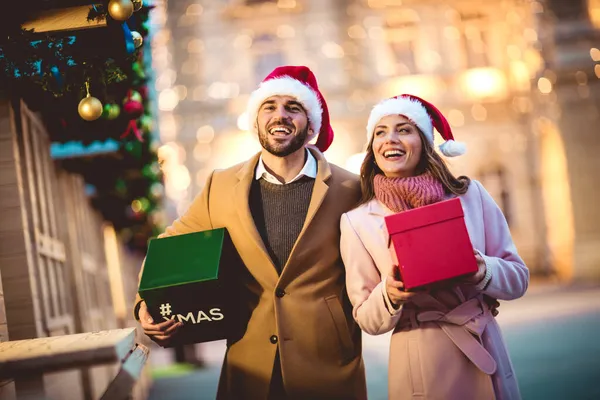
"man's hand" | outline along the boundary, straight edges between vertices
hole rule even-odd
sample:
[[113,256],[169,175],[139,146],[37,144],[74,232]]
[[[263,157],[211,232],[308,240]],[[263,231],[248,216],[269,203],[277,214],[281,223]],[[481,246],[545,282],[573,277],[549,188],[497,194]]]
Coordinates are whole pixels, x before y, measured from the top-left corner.
[[418,293],[404,291],[404,285],[402,281],[398,279],[399,271],[399,265],[395,265],[391,268],[387,277],[386,284],[386,291],[390,300],[396,310],[401,305],[409,300]]
[[141,325],[145,334],[152,340],[162,347],[166,346],[174,336],[179,328],[184,324],[173,319],[156,324],[155,324],[147,309],[146,303],[143,300],[140,306],[138,315],[139,315]]
[[484,259],[481,256],[478,251],[474,250],[476,262],[477,260],[478,269],[475,273],[468,275],[463,279],[463,282],[469,284],[476,285],[484,279],[487,269]]

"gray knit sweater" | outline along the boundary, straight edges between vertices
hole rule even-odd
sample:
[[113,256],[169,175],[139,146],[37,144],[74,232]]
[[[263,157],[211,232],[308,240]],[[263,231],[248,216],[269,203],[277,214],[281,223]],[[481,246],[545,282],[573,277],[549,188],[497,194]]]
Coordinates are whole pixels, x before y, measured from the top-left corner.
[[268,252],[279,273],[281,272],[301,231],[306,218],[315,180],[305,176],[292,183],[281,185],[270,183],[263,179],[254,180],[251,187],[249,200],[250,210],[257,228]]

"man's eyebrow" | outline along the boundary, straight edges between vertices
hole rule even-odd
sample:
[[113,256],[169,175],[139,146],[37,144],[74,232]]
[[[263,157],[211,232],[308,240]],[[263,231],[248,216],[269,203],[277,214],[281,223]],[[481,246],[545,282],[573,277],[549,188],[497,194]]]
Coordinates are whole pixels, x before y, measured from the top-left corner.
[[290,100],[285,104],[289,106],[292,105],[294,105],[304,108],[302,104],[299,102],[295,100]]
[[261,107],[268,104],[268,105],[275,104],[275,100],[268,100],[264,101],[261,105]]

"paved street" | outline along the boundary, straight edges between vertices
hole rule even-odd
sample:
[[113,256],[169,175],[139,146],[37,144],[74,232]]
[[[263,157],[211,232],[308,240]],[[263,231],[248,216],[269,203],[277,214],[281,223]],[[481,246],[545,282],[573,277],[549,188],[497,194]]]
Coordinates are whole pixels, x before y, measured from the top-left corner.
[[[524,400],[543,400],[566,399],[585,400],[600,399],[600,287],[563,287],[545,284],[531,286],[526,296],[516,301],[501,303],[499,319],[516,371]],[[200,345],[200,351],[207,364],[206,368],[196,369],[172,366],[172,352],[157,348],[152,348],[151,361],[157,376],[150,396],[150,400],[161,400],[214,399],[224,350],[223,341]],[[363,339],[369,398],[373,400],[383,400],[387,398],[387,365],[389,334],[376,337],[365,335]]]

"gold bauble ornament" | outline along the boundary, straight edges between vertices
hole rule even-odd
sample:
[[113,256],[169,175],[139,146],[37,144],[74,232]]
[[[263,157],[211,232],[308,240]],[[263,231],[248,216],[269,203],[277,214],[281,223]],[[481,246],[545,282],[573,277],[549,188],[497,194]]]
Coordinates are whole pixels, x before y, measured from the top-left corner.
[[134,8],[134,12],[136,12],[140,10],[143,6],[143,0],[131,0],[133,4]]
[[78,106],[78,112],[82,119],[89,121],[93,121],[99,118],[102,114],[103,110],[103,106],[101,102],[96,98],[92,96],[88,93],[86,97],[81,100]]
[[143,42],[143,38],[141,34],[139,32],[135,31],[131,31],[132,38],[135,48],[138,48],[142,46]]
[[134,10],[134,6],[131,0],[110,0],[108,7],[108,12],[113,19],[119,21],[124,21],[128,19],[133,14]]

